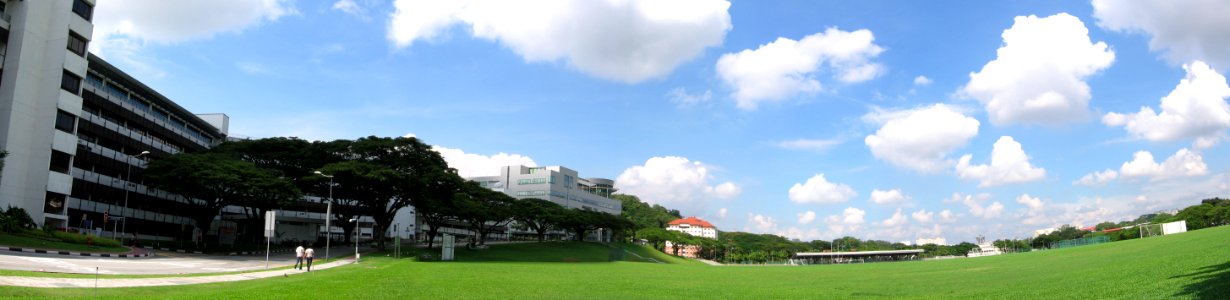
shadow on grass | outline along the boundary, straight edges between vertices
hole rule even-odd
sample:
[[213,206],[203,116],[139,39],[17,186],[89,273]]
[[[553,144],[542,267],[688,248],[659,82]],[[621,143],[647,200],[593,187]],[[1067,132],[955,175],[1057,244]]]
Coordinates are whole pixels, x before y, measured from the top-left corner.
[[1226,262],[1218,265],[1210,265],[1199,269],[1192,273],[1176,276],[1171,278],[1191,277],[1196,281],[1186,286],[1174,296],[1181,296],[1192,297],[1196,299],[1230,299],[1230,262]]

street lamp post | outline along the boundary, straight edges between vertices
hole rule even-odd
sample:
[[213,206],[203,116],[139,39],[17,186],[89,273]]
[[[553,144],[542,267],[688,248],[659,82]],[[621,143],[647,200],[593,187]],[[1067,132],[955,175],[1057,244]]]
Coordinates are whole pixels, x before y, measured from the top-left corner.
[[358,263],[359,257],[358,251],[359,235],[359,226],[358,217],[356,217],[349,220],[350,222],[354,222],[355,226],[353,230],[355,231],[355,236],[354,241],[355,239],[355,263]]
[[[127,169],[126,186],[124,196],[123,224],[121,228],[121,232],[126,232],[126,226],[128,219],[127,217],[129,216],[127,209],[128,209],[129,189],[134,186],[131,177],[131,168],[132,162],[127,160]],[[150,151],[143,151],[138,154],[132,157],[139,158],[142,156],[150,154]],[[122,245],[124,238],[122,233],[120,239]]]
[[329,200],[327,203],[327,208],[325,217],[327,237],[326,238],[326,250],[325,261],[327,262],[330,257],[329,254],[330,247],[332,234],[331,227],[331,209],[333,197],[333,175],[326,175],[321,172],[322,171],[314,171],[315,174],[329,178]]

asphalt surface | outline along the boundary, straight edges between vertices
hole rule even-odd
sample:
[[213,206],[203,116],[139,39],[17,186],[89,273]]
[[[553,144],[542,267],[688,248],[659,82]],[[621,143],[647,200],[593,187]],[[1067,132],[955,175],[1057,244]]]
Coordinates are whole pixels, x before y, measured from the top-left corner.
[[[130,274],[134,275],[153,274],[181,274],[253,271],[264,270],[266,266],[265,255],[226,256],[190,254],[153,250],[155,256],[143,258],[108,258],[69,256],[54,254],[41,254],[20,252],[0,251],[0,269],[64,273],[101,274]],[[268,267],[273,268],[294,265],[294,253],[279,253],[270,256]],[[354,247],[333,247],[329,253],[334,258],[351,258],[354,253]],[[322,248],[316,248],[317,262],[321,261],[326,251]]]

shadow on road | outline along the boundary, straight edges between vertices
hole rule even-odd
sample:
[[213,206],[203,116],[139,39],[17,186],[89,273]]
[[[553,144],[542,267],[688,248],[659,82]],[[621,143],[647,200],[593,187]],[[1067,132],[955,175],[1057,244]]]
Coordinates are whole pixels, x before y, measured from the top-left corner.
[[1178,293],[1174,296],[1180,296],[1191,297],[1197,299],[1226,299],[1230,298],[1230,262],[1220,264],[1207,266],[1199,269],[1192,273],[1176,276],[1171,278],[1191,277],[1194,281],[1186,286]]

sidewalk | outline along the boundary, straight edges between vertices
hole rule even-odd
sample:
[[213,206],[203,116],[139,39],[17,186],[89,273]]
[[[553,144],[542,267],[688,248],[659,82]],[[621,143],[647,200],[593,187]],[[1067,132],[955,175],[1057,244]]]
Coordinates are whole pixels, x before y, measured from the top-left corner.
[[[301,270],[284,269],[282,270],[263,271],[237,274],[208,276],[184,277],[136,278],[110,278],[106,279],[76,278],[31,277],[13,276],[0,276],[0,286],[15,286],[45,288],[88,288],[141,287],[196,284],[239,281],[283,276],[298,275],[306,272]],[[313,271],[321,270],[353,263],[350,259],[340,259],[326,264],[313,265]]]
[[62,250],[53,250],[37,248],[26,248],[0,245],[0,250],[16,252],[22,252],[42,254],[55,254],[71,256],[103,257],[122,258],[134,258],[149,257],[154,256],[152,252],[143,248],[129,247],[131,251],[124,253],[103,253],[81,252]]

